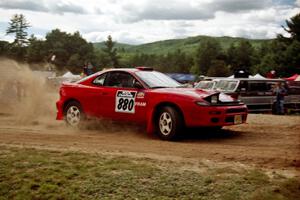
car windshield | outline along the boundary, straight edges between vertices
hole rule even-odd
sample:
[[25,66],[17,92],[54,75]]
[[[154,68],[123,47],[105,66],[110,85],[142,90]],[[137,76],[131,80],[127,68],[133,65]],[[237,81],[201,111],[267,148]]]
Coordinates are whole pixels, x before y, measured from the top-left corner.
[[206,90],[213,90],[215,83],[216,82],[210,81],[201,81],[194,87],[197,88],[198,88]]
[[218,81],[215,87],[216,90],[225,91],[233,91],[236,87],[238,83],[238,81],[236,80],[222,80]]
[[139,71],[135,73],[137,74],[136,75],[142,80],[151,88],[158,88],[181,87],[181,84],[164,74],[159,72],[153,71]]

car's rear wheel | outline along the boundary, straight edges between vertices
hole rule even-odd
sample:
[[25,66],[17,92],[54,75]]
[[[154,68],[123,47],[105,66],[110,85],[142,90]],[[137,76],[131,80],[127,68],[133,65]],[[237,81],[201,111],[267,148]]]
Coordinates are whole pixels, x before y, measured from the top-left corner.
[[175,109],[173,107],[167,106],[168,107],[163,107],[159,113],[156,121],[157,127],[157,131],[156,131],[159,137],[164,140],[176,140],[180,138],[180,131],[182,130],[183,126],[183,119],[180,113]]
[[75,101],[72,101],[67,104],[64,110],[64,118],[67,124],[68,125],[72,127],[79,127],[82,123],[85,118],[85,116],[82,110],[81,104]]

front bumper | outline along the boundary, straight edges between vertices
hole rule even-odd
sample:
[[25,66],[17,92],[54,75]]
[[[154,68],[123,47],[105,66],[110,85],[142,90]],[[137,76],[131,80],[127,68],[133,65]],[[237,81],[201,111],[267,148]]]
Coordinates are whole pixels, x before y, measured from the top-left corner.
[[194,109],[190,112],[186,118],[186,125],[190,127],[209,126],[207,127],[220,126],[227,126],[245,123],[247,119],[247,116],[248,110],[246,105],[237,105],[235,106],[200,106],[194,107]]

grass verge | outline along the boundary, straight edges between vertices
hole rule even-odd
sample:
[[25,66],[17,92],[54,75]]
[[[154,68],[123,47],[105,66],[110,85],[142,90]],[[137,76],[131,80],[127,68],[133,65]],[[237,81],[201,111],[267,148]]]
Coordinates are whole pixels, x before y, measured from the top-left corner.
[[75,153],[7,147],[0,146],[0,199],[117,199],[226,199],[249,199],[258,200],[271,199],[275,200],[288,199],[299,199],[300,195],[300,181],[295,179],[287,178],[275,173],[271,177],[267,175],[262,171],[258,169],[236,169],[229,167],[209,167],[199,162],[197,167],[202,170],[192,170],[180,163],[165,162],[148,159],[137,159],[126,157],[109,156],[93,154]]

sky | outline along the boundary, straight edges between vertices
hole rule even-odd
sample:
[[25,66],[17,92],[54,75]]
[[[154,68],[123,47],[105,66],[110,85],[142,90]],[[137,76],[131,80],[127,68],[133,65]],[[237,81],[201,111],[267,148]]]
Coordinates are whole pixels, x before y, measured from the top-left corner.
[[300,0],[75,0],[0,0],[0,40],[13,41],[13,35],[7,35],[5,33],[12,15],[17,14],[23,14],[31,26],[28,30],[29,34],[33,34],[39,38],[43,39],[47,33],[56,28],[71,33],[79,31],[84,39],[90,42],[101,42],[107,39],[108,35],[111,35],[114,41],[131,44],[139,44],[152,42],[162,40],[183,38],[200,35],[242,37],[253,39],[261,39],[274,38],[279,33],[284,34],[283,28],[280,26],[285,25],[285,20],[290,18],[300,12]]

